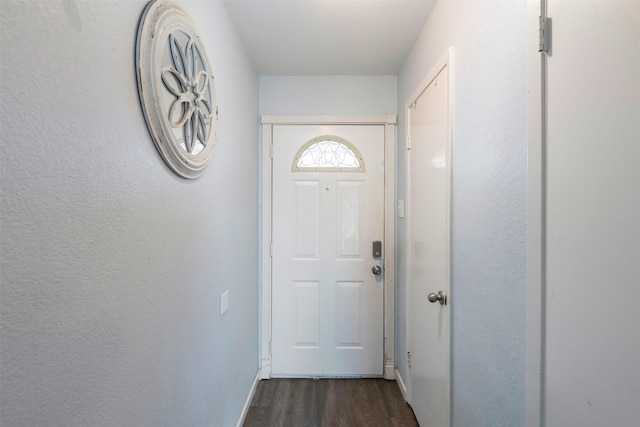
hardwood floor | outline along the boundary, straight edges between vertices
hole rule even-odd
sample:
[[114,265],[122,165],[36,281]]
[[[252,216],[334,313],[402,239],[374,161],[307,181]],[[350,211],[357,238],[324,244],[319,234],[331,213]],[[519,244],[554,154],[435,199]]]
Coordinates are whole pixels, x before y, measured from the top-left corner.
[[368,426],[388,427],[395,426],[419,426],[411,409],[404,401],[396,382],[378,379],[271,379],[259,382],[244,424],[245,427],[262,426],[282,426],[291,427],[314,426],[347,426],[351,427]]

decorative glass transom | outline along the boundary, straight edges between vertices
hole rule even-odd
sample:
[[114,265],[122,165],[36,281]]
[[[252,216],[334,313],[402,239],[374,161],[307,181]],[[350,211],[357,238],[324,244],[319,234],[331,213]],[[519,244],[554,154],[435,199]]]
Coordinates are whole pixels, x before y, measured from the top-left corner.
[[313,139],[304,144],[298,151],[294,159],[292,167],[292,172],[365,172],[365,167],[362,156],[356,147],[348,141],[342,138],[335,136],[325,135]]

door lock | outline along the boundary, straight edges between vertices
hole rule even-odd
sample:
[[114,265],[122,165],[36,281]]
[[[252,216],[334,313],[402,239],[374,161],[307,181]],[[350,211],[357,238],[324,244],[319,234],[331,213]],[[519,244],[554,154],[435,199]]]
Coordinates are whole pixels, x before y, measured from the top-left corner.
[[372,244],[372,257],[375,258],[381,258],[382,256],[382,242],[380,241],[373,241]]
[[382,268],[378,265],[374,265],[372,268],[372,273],[377,276],[381,274],[382,272]]

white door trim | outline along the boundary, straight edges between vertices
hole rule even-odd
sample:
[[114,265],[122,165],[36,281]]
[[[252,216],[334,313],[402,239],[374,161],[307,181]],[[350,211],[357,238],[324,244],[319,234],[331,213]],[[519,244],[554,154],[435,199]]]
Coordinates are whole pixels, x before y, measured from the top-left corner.
[[270,379],[271,371],[272,262],[271,253],[272,241],[272,129],[275,124],[319,125],[327,124],[385,125],[384,151],[385,155],[384,204],[384,225],[385,229],[384,260],[384,379],[395,379],[394,343],[394,292],[395,270],[395,137],[396,115],[340,116],[327,115],[319,116],[278,116],[262,115],[261,119],[262,129],[262,188],[261,192],[262,210],[260,218],[262,231],[260,249],[261,256],[260,315],[260,366],[262,379]]
[[[454,93],[453,68],[453,48],[449,47],[431,69],[429,73],[417,87],[405,104],[406,118],[406,146],[409,151],[411,144],[410,139],[411,107],[441,71],[447,66],[449,88],[448,103],[447,156],[448,186],[447,190],[448,220],[449,235],[447,241],[448,250],[449,278],[450,285],[452,276],[451,265],[451,221],[452,166],[451,162],[453,133],[453,97]],[[411,295],[410,270],[411,256],[407,238],[406,245],[406,272],[407,272],[405,313],[406,317],[406,340],[408,352],[413,350],[413,334],[412,305],[409,299]],[[405,180],[407,184],[406,199],[406,212],[410,212],[410,204],[411,204],[409,187],[410,183],[410,153],[406,155]],[[452,413],[453,392],[452,385],[451,352],[452,333],[453,329],[451,326],[449,340],[449,409]],[[405,381],[407,402],[412,405],[412,380],[411,369],[407,360]],[[406,235],[410,235],[412,218],[408,215],[406,221]],[[448,309],[450,326],[451,324],[451,310]]]
[[544,296],[545,260],[545,209],[546,191],[545,186],[546,166],[545,155],[546,143],[545,139],[546,99],[545,77],[546,73],[546,53],[538,53],[539,41],[539,16],[546,15],[546,1],[528,1],[527,25],[528,118],[527,213],[527,306],[525,390],[525,427],[539,427],[544,425],[544,353],[545,331],[544,318],[545,300]]

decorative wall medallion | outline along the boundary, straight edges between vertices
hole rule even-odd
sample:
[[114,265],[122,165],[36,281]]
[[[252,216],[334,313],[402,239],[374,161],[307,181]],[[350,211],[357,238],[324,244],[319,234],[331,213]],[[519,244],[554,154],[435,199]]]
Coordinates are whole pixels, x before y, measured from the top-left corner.
[[158,150],[169,167],[180,176],[192,179],[199,177],[208,163],[215,144],[218,115],[213,76],[203,45],[191,19],[181,8],[169,2],[154,0],[145,9],[138,30],[136,59],[138,87],[140,99],[147,126]]

